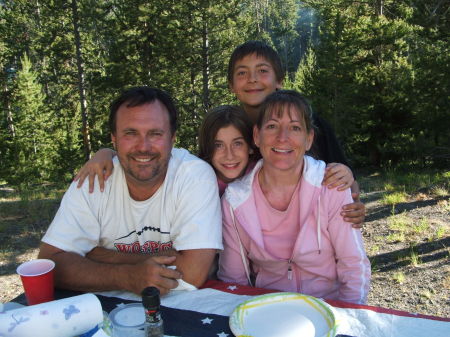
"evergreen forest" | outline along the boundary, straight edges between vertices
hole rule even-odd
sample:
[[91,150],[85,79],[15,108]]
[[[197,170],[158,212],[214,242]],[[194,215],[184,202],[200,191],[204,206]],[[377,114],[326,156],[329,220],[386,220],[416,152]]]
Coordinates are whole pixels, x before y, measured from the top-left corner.
[[286,72],[284,86],[301,91],[309,97],[316,113],[322,115],[333,127],[354,167],[405,168],[433,167],[447,169],[450,165],[450,8],[448,0],[193,0],[0,0],[0,181],[21,188],[46,182],[66,184],[81,165],[99,148],[111,146],[107,122],[109,104],[125,87],[147,85],[167,90],[175,99],[180,113],[180,124],[177,134],[177,145],[196,152],[197,131],[205,113],[215,105],[238,103],[227,88],[226,71],[229,57],[236,46],[248,40],[263,40],[273,46],[281,56]]

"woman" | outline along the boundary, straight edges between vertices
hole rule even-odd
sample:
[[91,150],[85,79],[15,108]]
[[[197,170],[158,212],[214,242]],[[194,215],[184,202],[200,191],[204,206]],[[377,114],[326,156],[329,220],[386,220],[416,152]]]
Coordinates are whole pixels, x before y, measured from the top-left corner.
[[311,110],[305,99],[295,91],[281,90],[268,96],[263,104],[259,118],[254,128],[254,141],[263,159],[259,161],[250,173],[229,185],[222,199],[224,249],[220,257],[218,277],[224,281],[254,285],[258,287],[300,292],[314,296],[365,304],[369,287],[370,275],[370,265],[364,250],[361,233],[346,223],[340,214],[341,207],[351,202],[350,190],[329,189],[321,185],[325,171],[325,163],[304,155],[310,148],[314,137]]

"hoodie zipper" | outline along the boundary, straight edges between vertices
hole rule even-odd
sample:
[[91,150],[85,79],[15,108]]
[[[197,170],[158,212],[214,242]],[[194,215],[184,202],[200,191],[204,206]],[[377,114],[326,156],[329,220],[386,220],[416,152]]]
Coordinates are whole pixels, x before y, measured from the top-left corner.
[[293,274],[292,267],[292,259],[289,259],[288,262],[288,270],[287,274],[288,280],[292,280],[292,272]]

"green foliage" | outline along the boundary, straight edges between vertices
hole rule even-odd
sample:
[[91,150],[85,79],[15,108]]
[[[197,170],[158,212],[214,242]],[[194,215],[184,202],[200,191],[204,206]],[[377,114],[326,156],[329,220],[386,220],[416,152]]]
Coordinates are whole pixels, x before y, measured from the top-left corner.
[[49,178],[49,170],[52,164],[52,146],[50,137],[51,133],[51,126],[50,115],[44,103],[45,97],[41,86],[38,82],[36,73],[32,69],[32,65],[26,53],[21,59],[21,68],[17,75],[15,92],[12,107],[12,122],[14,126],[14,133],[10,139],[11,144],[13,145],[9,154],[9,165],[5,167],[6,174],[6,181],[14,186],[18,186],[23,189],[33,184],[42,182]]
[[400,203],[406,202],[407,198],[407,194],[404,192],[393,192],[395,193],[387,194],[384,197],[383,195],[382,203],[385,205],[394,205]]
[[[196,153],[198,128],[206,111],[219,104],[238,103],[229,91],[225,76],[229,55],[238,44],[251,39],[261,39],[275,47],[283,61],[287,72],[285,85],[303,92],[312,99],[314,110],[323,115],[335,128],[354,164],[392,167],[413,165],[448,167],[449,124],[447,116],[450,109],[450,57],[447,39],[448,21],[446,9],[442,1],[382,1],[382,8],[371,2],[351,2],[340,0],[274,0],[154,1],[59,0],[49,2],[7,1],[0,6],[0,105],[0,175],[10,183],[24,186],[44,180],[66,182],[83,162],[83,142],[87,141],[93,151],[111,144],[107,122],[109,104],[122,89],[136,85],[148,85],[166,89],[176,100],[180,113],[176,144]],[[83,138],[82,105],[86,112],[90,138]],[[76,54],[75,21],[78,25],[80,54]],[[83,84],[86,101],[81,100],[79,87]],[[77,5],[79,21],[75,20],[72,5]],[[447,185],[435,193],[443,195]],[[76,65],[81,60],[81,71]]]
[[[312,45],[316,59],[316,65],[313,72],[308,70],[310,80],[306,90],[313,99],[315,109],[321,113],[330,121],[345,144],[350,157],[359,165],[373,165],[387,167],[416,164],[422,165],[447,163],[450,155],[448,151],[449,135],[442,129],[450,126],[448,120],[444,116],[450,109],[448,94],[450,88],[449,71],[449,53],[444,51],[445,16],[443,4],[436,1],[433,5],[428,6],[418,2],[390,1],[367,3],[360,2],[349,5],[348,1],[321,1],[311,0],[303,3],[315,9],[320,21],[319,43]],[[431,28],[422,13],[434,16],[435,24]]]

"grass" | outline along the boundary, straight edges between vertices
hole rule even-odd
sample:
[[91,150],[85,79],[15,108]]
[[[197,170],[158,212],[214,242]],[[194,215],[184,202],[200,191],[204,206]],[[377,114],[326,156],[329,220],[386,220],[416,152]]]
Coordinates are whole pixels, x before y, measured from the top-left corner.
[[415,245],[411,245],[410,248],[410,252],[409,261],[410,261],[412,266],[416,267],[422,263],[419,253],[418,253],[416,248]]
[[388,223],[389,229],[396,231],[406,232],[410,226],[411,219],[409,219],[405,212],[401,214],[395,215],[391,215],[388,219]]
[[395,272],[393,275],[393,280],[397,282],[398,284],[402,284],[405,280],[406,278],[404,274],[405,273],[399,272]]
[[362,191],[366,192],[381,191],[389,192],[389,194],[397,192],[401,194],[404,193],[408,195],[420,189],[430,189],[433,194],[437,196],[446,196],[449,194],[450,186],[450,171],[434,170],[425,170],[418,172],[405,172],[397,170],[391,170],[386,172],[376,172],[369,175],[358,177],[358,182]]
[[[52,219],[55,213],[55,203],[59,203],[64,192],[60,189],[56,189],[53,187],[41,187],[37,189],[20,192],[12,191],[0,198],[0,231],[5,228],[5,223],[12,222],[19,223],[23,222],[21,220],[26,218],[27,223],[34,223],[42,221],[47,221]],[[1,214],[8,215],[6,216],[1,216]]]
[[394,193],[385,194],[382,199],[382,203],[385,205],[395,205],[401,203],[406,202],[408,198],[408,195],[404,192],[392,192]]
[[422,291],[420,295],[428,300],[431,300],[433,296],[433,294],[430,290],[426,289],[427,290]]
[[436,186],[432,188],[431,191],[432,194],[438,197],[445,197],[449,195],[449,190],[447,188],[440,186]]
[[449,231],[449,230],[448,226],[446,226],[442,225],[438,227],[435,233],[435,235],[436,239],[440,239],[444,237]]
[[428,233],[431,227],[429,220],[425,218],[422,218],[418,224],[413,225],[412,230],[415,234],[419,234],[419,235],[423,234]]

